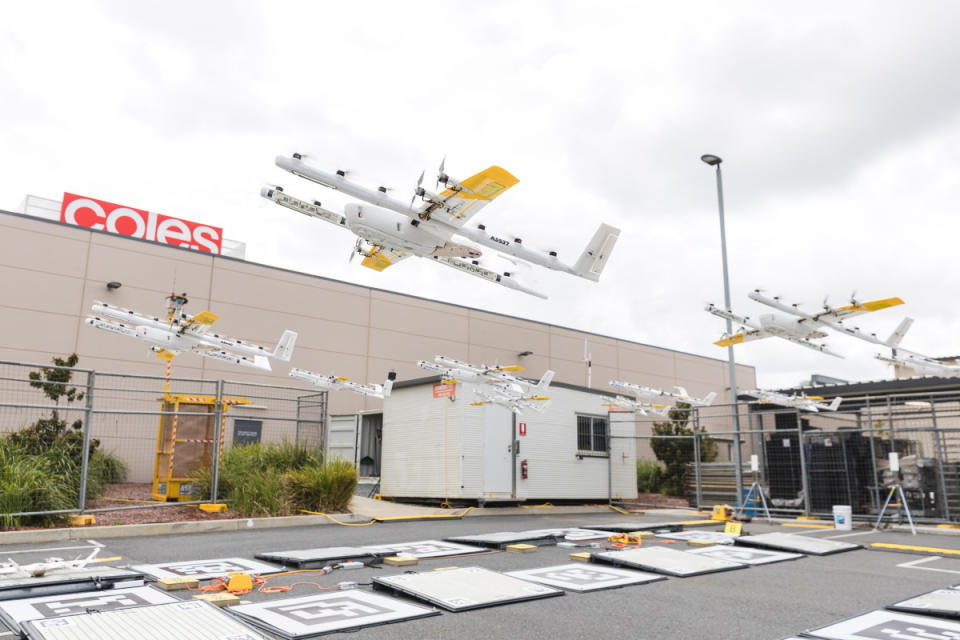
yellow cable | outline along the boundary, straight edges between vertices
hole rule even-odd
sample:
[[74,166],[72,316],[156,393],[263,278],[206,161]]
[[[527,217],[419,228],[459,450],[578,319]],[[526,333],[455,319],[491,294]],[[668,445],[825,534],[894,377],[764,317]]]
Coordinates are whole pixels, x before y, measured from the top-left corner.
[[375,523],[376,519],[370,521],[366,523],[348,523],[342,522],[325,513],[311,511],[303,509],[300,509],[299,512],[311,515],[316,515],[323,516],[335,523],[344,526],[369,526]]
[[555,506],[553,504],[549,502],[545,502],[545,503],[538,505],[519,505],[523,508],[532,508],[547,507],[551,507]]
[[461,512],[454,514],[424,515],[416,516],[406,516],[376,517],[365,523],[348,523],[342,522],[325,513],[317,512],[301,509],[297,511],[307,514],[323,516],[335,523],[344,526],[369,526],[377,522],[430,519],[455,519],[462,518],[465,514],[474,509],[474,507],[467,507]]

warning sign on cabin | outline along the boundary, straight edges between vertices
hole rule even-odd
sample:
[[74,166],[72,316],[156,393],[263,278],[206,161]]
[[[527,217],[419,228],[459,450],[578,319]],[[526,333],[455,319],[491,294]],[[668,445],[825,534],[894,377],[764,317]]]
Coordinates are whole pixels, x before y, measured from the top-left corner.
[[451,398],[455,396],[455,390],[456,386],[453,382],[449,384],[439,383],[433,385],[433,398]]

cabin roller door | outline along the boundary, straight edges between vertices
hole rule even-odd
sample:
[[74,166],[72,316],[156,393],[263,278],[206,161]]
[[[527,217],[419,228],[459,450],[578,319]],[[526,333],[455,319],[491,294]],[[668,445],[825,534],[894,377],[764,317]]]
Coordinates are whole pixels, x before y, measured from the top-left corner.
[[359,416],[355,415],[330,416],[330,423],[328,437],[327,452],[328,458],[341,457],[356,465],[356,451]]

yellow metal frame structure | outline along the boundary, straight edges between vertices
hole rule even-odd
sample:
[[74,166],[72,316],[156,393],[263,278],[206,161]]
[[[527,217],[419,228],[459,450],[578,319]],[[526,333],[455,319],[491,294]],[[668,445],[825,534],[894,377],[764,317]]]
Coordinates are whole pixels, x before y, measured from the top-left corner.
[[192,500],[193,482],[190,474],[205,461],[210,461],[219,437],[219,451],[222,459],[227,409],[231,406],[249,404],[250,400],[244,397],[220,398],[220,424],[216,424],[218,397],[212,396],[165,393],[161,401],[162,416],[160,416],[152,493],[153,500],[172,502]]

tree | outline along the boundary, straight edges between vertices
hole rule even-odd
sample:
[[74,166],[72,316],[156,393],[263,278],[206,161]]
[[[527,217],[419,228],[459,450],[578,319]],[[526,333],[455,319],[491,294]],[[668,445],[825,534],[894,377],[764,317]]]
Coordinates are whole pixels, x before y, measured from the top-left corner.
[[[83,420],[78,418],[70,426],[72,430],[68,430],[67,421],[61,418],[58,412],[55,408],[49,418],[41,418],[29,427],[10,435],[11,440],[27,453],[39,455],[49,451],[57,444],[66,445],[72,458],[79,465],[82,458],[83,440]],[[28,374],[30,386],[39,389],[58,406],[63,398],[68,403],[84,400],[85,394],[77,388],[69,385],[72,379],[73,370],[79,360],[78,356],[75,352],[66,358],[53,357],[52,362],[58,368],[46,367]],[[88,453],[93,453],[99,445],[99,440],[91,440]]]
[[[666,466],[660,491],[669,495],[681,495],[685,484],[687,464],[695,460],[695,450],[693,438],[694,430],[688,423],[692,412],[690,404],[679,402],[668,413],[669,422],[654,422],[652,426],[653,435],[658,437],[651,439],[651,446],[656,457]],[[715,460],[718,454],[717,444],[706,433],[701,427],[699,433],[699,450],[701,463]]]

